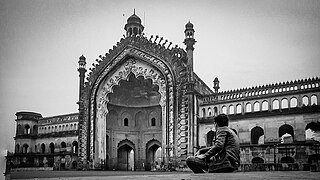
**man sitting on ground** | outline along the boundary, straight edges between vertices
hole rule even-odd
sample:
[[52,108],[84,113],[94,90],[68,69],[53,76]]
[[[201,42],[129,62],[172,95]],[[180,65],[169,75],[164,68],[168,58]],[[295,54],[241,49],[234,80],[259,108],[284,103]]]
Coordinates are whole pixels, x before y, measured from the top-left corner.
[[187,158],[186,162],[189,168],[195,173],[205,173],[205,171],[212,172],[232,172],[238,169],[240,162],[240,150],[239,139],[233,130],[228,127],[228,120],[229,122],[228,116],[224,114],[221,114],[214,118],[214,122],[216,126],[216,137],[214,142],[212,146],[201,149],[193,156]]

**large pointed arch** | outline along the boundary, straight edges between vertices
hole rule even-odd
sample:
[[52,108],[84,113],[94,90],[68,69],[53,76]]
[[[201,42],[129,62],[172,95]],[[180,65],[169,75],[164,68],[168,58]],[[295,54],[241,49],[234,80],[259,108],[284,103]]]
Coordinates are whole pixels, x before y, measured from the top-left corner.
[[159,93],[161,94],[160,103],[162,110],[162,116],[164,127],[167,128],[166,134],[163,134],[162,143],[169,146],[167,154],[174,155],[173,147],[175,142],[174,133],[175,125],[174,120],[176,115],[174,107],[176,107],[174,103],[175,83],[175,78],[173,70],[163,61],[143,52],[133,48],[127,48],[122,51],[100,74],[96,79],[95,83],[90,85],[93,87],[89,90],[90,98],[88,104],[88,110],[85,115],[89,121],[88,124],[89,137],[84,138],[87,142],[89,148],[86,152],[82,149],[82,159],[86,158],[93,163],[93,167],[99,168],[99,162],[104,161],[106,154],[104,147],[105,147],[106,114],[108,114],[108,110],[107,105],[109,100],[107,95],[112,92],[113,86],[117,85],[120,80],[126,80],[129,74],[133,73],[136,77],[141,76],[146,79],[151,79],[153,83],[159,87]]

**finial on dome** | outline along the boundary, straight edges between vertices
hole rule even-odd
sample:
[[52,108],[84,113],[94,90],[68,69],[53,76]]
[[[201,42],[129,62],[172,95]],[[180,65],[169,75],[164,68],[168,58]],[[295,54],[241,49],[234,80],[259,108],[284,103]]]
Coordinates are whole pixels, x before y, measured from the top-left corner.
[[134,9],[134,16],[135,14],[135,7]]

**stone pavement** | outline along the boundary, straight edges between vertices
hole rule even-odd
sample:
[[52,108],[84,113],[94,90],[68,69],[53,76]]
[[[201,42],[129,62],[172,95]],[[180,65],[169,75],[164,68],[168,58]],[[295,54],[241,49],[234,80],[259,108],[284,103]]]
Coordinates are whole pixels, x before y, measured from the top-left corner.
[[24,172],[13,172],[11,175],[11,179],[33,179],[42,180],[46,179],[53,180],[114,180],[177,180],[209,180],[218,179],[235,180],[260,179],[283,180],[304,179],[308,179],[320,180],[320,172],[298,171],[275,171],[253,172],[243,172],[227,173],[193,174],[189,172],[137,172],[115,171],[36,171],[28,172]]

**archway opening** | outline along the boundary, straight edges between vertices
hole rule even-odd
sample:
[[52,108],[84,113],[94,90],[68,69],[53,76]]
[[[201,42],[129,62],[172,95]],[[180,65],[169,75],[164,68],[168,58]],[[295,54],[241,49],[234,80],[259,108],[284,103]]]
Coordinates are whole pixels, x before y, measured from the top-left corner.
[[281,139],[281,143],[292,143],[294,140],[294,131],[292,126],[287,124],[282,125],[279,129],[279,138]]
[[258,126],[257,126],[253,128],[252,127],[251,134],[251,144],[264,144],[264,132],[262,128]]
[[152,140],[148,142],[146,148],[146,157],[145,170],[147,171],[154,170],[159,167],[161,163],[162,165],[162,149],[159,142],[156,140]]
[[118,155],[117,157],[118,161],[117,169],[119,170],[130,171],[134,171],[134,149],[130,146],[127,144],[125,144],[118,148]]

